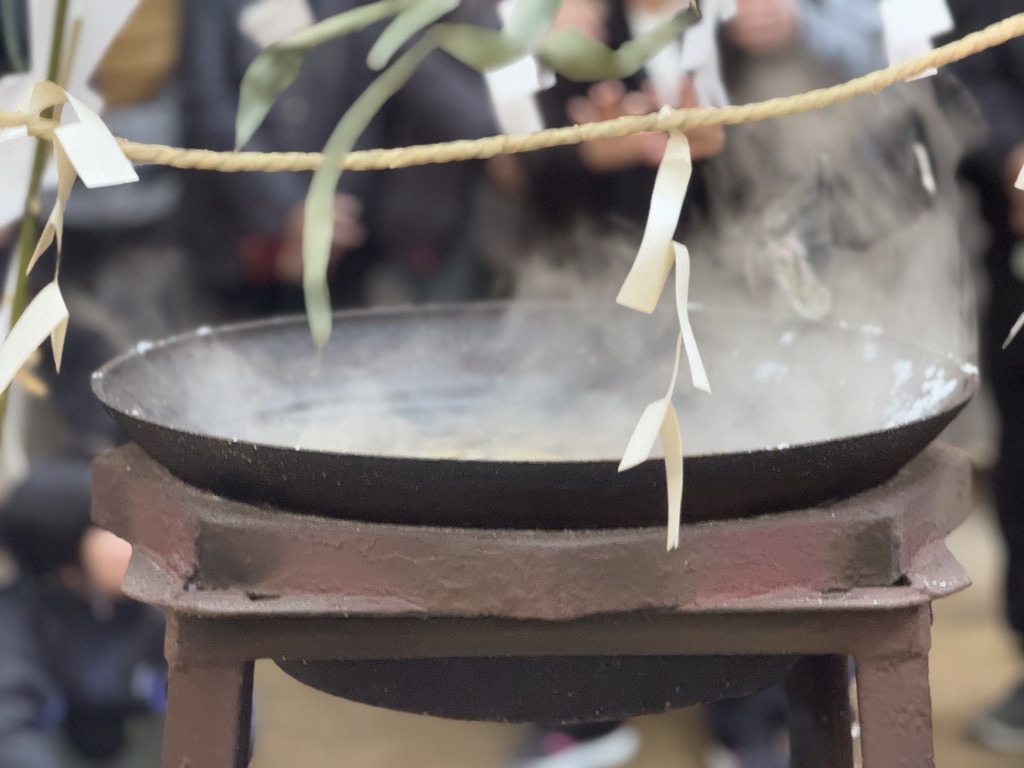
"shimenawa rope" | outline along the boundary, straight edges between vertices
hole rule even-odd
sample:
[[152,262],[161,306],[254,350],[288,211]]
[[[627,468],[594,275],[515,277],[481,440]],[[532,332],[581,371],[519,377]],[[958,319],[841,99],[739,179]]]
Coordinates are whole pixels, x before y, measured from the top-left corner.
[[[660,131],[752,122],[819,109],[863,95],[873,93],[1024,35],[1024,12],[913,59],[831,87],[739,106],[666,110],[642,116],[629,116],[596,123],[543,130],[527,134],[501,135],[474,140],[353,152],[346,157],[343,165],[346,170],[389,169],[475,159],[483,159],[647,131]],[[311,171],[319,167],[323,159],[320,153],[279,152],[275,153],[243,152],[218,152],[139,143],[118,139],[123,152],[133,162],[226,172],[257,171]],[[25,126],[29,135],[51,140],[56,122],[18,112],[0,111],[0,127]]]

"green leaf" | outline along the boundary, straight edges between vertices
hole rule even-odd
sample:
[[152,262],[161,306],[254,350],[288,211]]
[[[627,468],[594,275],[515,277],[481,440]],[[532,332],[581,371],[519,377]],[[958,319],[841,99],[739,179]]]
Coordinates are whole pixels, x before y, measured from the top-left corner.
[[370,69],[379,70],[385,67],[398,50],[416,34],[448,13],[458,7],[460,0],[419,0],[401,12],[381,33],[369,52],[367,58],[367,65]]
[[569,27],[556,30],[547,37],[538,53],[538,59],[566,79],[579,82],[592,82],[625,78],[634,74],[661,49],[685,30],[701,19],[695,0],[690,0],[690,6],[643,35],[627,42],[615,50],[575,28]]
[[527,54],[526,49],[508,40],[497,30],[469,24],[455,23],[436,24],[431,30],[430,34],[439,48],[469,67],[481,72],[507,64]]
[[507,22],[503,26],[502,34],[511,43],[531,51],[536,49],[550,32],[563,0],[514,0]]
[[251,63],[242,79],[236,123],[236,149],[244,146],[262,123],[277,97],[296,79],[307,53],[313,48],[323,43],[361,30],[376,22],[399,13],[407,4],[407,0],[381,0],[325,19],[264,49]]
[[334,199],[344,160],[366,128],[387,101],[409,80],[425,57],[436,48],[436,43],[428,36],[410,48],[364,90],[339,121],[323,150],[323,163],[314,173],[304,206],[303,251],[303,283],[307,316],[314,342],[320,349],[327,344],[331,330],[331,310],[327,276],[332,245]]

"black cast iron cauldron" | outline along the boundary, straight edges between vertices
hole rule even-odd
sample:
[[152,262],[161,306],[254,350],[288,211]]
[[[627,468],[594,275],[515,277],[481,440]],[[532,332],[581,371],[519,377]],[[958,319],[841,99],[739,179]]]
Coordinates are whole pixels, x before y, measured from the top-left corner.
[[[131,439],[183,480],[229,497],[328,516],[378,522],[495,528],[592,528],[663,525],[666,515],[664,469],[655,457],[628,473],[615,468],[642,408],[665,393],[676,330],[673,316],[644,317],[611,304],[487,304],[338,313],[331,343],[318,355],[300,316],[197,332],[136,348],[95,374],[94,391]],[[683,521],[732,518],[800,508],[847,496],[883,482],[933,440],[967,402],[977,386],[976,370],[959,359],[879,332],[739,311],[694,307],[690,314],[715,393],[709,396],[685,386],[685,373],[676,394],[686,451]]]

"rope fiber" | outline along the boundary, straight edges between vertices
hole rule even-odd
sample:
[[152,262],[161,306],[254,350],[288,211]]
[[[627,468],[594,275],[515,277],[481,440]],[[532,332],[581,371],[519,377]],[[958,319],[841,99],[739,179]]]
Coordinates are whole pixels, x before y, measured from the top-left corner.
[[[1024,13],[1020,13],[904,63],[885,68],[835,86],[744,105],[717,108],[709,107],[667,110],[640,116],[627,116],[601,122],[542,130],[526,134],[500,135],[486,138],[398,148],[357,151],[348,154],[342,163],[345,170],[377,170],[481,159],[644,132],[748,123],[820,109],[862,95],[874,93],[1024,35]],[[314,171],[323,163],[321,153],[279,152],[221,152],[138,143],[118,138],[118,143],[128,159],[137,163],[226,172],[261,171]],[[55,121],[21,113],[0,110],[0,128],[24,126],[29,135],[52,141]]]

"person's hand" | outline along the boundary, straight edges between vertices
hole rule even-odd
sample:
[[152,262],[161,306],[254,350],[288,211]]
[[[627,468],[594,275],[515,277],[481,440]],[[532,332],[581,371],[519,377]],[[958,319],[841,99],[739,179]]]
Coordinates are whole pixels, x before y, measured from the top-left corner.
[[[690,152],[692,160],[698,160],[714,156],[721,152],[725,143],[725,132],[723,126],[709,126],[689,130],[684,132],[690,146]],[[694,108],[700,106],[697,94],[691,78],[685,77],[681,87],[679,104],[680,108]]]
[[608,13],[607,5],[601,0],[563,0],[560,6],[552,27],[555,30],[567,27],[576,28],[587,35],[603,42],[607,42],[607,30],[606,26]]
[[1004,187],[1006,191],[1009,211],[1009,228],[1016,237],[1024,238],[1024,191],[1016,188],[1015,183],[1024,165],[1024,142],[1016,146],[1007,159],[1004,171]]
[[80,558],[88,589],[105,597],[116,598],[122,596],[121,585],[129,564],[132,548],[129,543],[109,532],[96,526],[89,526],[83,535],[80,546]]
[[498,189],[513,197],[518,197],[526,194],[529,186],[529,177],[520,160],[516,155],[509,154],[496,156],[486,161],[486,172],[489,179]]
[[[334,200],[331,263],[337,263],[345,253],[363,244],[366,238],[366,232],[360,220],[362,210],[359,201],[349,195],[337,194]],[[304,223],[304,213],[302,204],[296,204],[286,219],[275,264],[275,276],[281,283],[301,284],[303,271],[302,248],[302,235]]]
[[726,33],[732,42],[750,54],[759,55],[769,55],[783,50],[791,44],[797,36],[799,25],[795,0],[738,0],[736,13],[726,26]]
[[[664,153],[666,139],[664,133],[640,133],[630,135],[590,141],[580,145],[581,158],[585,167],[593,173],[610,173],[638,166],[658,166]],[[595,84],[589,89],[587,97],[578,97],[569,101],[566,108],[569,119],[578,124],[592,123],[628,115],[641,115],[657,110],[657,104],[651,95],[638,92],[626,92],[624,84],[618,81],[608,81]]]

